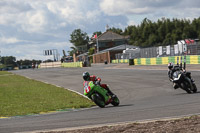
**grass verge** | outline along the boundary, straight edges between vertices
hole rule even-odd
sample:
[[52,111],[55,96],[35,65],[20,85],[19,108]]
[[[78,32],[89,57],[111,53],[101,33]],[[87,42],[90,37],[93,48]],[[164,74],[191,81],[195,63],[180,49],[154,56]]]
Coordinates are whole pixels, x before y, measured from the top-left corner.
[[63,88],[56,87],[52,85],[43,83],[38,81],[28,79],[24,77],[17,75],[11,75],[11,73],[0,71],[0,117],[16,116],[20,115],[37,114],[41,112],[55,111],[58,110],[76,108],[83,108],[90,107],[94,105],[91,101],[73,92],[67,90]]
[[7,75],[13,74],[6,71],[0,71],[0,76]]

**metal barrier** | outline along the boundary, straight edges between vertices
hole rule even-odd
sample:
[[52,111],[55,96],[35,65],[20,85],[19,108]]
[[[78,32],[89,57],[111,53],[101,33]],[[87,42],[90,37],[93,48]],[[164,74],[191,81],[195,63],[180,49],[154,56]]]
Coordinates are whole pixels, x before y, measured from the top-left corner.
[[129,59],[144,58],[161,57],[175,56],[192,55],[200,55],[200,43],[195,43],[191,44],[180,44],[164,46],[153,47],[137,49],[138,50],[126,50],[122,53],[119,53],[115,55],[116,59]]

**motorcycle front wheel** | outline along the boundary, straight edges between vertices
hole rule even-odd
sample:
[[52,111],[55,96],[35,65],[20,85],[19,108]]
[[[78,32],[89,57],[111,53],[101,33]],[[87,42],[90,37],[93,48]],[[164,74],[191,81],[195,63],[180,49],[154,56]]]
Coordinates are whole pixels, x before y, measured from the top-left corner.
[[95,104],[102,108],[104,108],[105,107],[105,103],[102,97],[97,93],[96,93],[91,96],[91,97]]
[[190,79],[187,77],[185,77],[184,88],[185,91],[190,94],[191,92],[192,90],[193,92],[193,86]]
[[193,85],[193,91],[192,89],[193,93],[196,93],[197,92],[197,88],[194,82]]

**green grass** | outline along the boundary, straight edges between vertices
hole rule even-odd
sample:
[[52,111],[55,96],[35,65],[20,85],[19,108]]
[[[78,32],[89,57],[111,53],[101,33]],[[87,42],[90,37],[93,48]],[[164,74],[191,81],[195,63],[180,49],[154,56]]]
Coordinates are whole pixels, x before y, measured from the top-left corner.
[[36,114],[42,112],[55,111],[60,109],[81,108],[90,107],[94,105],[91,101],[73,92],[67,90],[63,88],[56,87],[52,85],[43,83],[38,81],[28,79],[24,77],[16,75],[9,75],[10,73],[0,71],[0,117],[14,116],[21,115]]
[[3,75],[4,75],[13,74],[6,71],[0,71],[0,76]]

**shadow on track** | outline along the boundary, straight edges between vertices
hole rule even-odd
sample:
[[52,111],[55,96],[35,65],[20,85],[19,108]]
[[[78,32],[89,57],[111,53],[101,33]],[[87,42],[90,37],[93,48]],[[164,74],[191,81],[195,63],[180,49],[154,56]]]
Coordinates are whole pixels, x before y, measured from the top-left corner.
[[114,106],[110,105],[111,106],[107,106],[104,108],[110,108],[114,107],[116,108],[119,107],[118,108],[122,107],[133,106],[135,104],[123,104],[125,105],[121,104],[123,105],[120,104],[119,106]]
[[190,94],[185,92],[176,94],[174,95],[190,95],[194,94],[192,95],[199,94],[200,94],[200,91],[195,92],[197,93],[190,93]]

